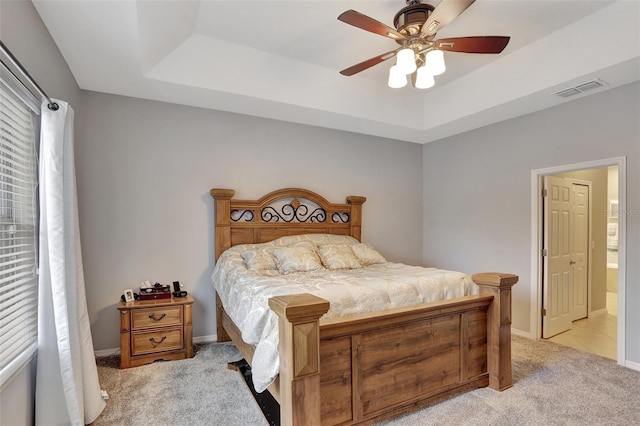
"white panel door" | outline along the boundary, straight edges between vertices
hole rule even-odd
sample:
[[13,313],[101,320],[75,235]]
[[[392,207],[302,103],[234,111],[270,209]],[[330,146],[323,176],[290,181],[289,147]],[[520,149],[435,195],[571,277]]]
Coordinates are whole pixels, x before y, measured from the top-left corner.
[[571,305],[573,321],[588,317],[587,293],[588,295],[588,275],[589,267],[588,262],[589,242],[590,238],[589,233],[589,186],[580,184],[573,183],[574,205],[574,211],[572,217],[570,235],[571,233],[573,243],[571,259],[572,293],[572,301]]
[[571,296],[571,247],[570,228],[572,209],[572,184],[567,180],[553,176],[545,176],[544,181],[544,187],[547,191],[547,195],[543,198],[544,214],[544,223],[543,246],[547,253],[543,258],[544,271],[543,280],[543,296],[542,305],[544,312],[542,319],[543,333],[543,338],[548,338],[570,329],[572,321]]

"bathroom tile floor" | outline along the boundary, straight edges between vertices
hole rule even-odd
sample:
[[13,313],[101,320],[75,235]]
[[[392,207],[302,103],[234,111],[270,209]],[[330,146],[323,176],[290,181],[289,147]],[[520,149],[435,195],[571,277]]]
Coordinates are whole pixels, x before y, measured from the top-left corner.
[[617,348],[617,293],[607,292],[607,312],[597,313],[586,319],[574,321],[571,329],[548,339],[549,341],[574,348],[582,351],[591,353],[616,360]]

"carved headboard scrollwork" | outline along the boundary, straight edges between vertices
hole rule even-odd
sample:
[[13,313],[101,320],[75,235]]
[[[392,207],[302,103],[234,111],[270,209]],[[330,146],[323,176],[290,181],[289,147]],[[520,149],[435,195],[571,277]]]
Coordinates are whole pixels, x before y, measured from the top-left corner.
[[210,192],[215,201],[215,220],[216,260],[224,250],[238,244],[259,243],[271,241],[283,236],[311,233],[325,233],[352,236],[360,241],[361,235],[362,204],[367,200],[363,196],[349,196],[345,204],[330,203],[323,197],[309,190],[297,188],[287,188],[274,191],[257,200],[233,200],[234,190],[213,188]]

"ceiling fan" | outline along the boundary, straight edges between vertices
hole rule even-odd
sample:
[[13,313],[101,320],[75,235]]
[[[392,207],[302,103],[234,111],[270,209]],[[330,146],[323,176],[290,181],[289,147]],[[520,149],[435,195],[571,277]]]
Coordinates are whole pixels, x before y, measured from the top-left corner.
[[418,0],[406,0],[406,6],[396,14],[393,22],[396,30],[355,10],[349,10],[339,15],[338,20],[373,33],[393,39],[401,46],[396,49],[379,55],[340,71],[342,75],[351,76],[387,60],[397,56],[397,64],[391,67],[388,85],[394,88],[404,87],[407,83],[407,75],[411,75],[415,88],[428,88],[435,84],[434,76],[441,74],[446,70],[443,51],[470,53],[497,54],[502,52],[510,40],[509,36],[478,36],[435,39],[436,33],[466,10],[476,0],[443,0],[436,7]]

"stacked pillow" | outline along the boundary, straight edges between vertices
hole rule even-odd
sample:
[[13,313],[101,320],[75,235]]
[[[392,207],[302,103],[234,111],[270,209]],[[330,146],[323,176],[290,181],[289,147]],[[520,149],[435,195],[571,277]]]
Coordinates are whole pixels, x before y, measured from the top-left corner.
[[361,268],[361,265],[351,249],[351,246],[347,245],[324,245],[319,247],[319,254],[323,264],[328,270],[343,269]]
[[374,264],[385,263],[386,259],[377,251],[370,245],[362,243],[351,245],[351,250],[357,258],[361,265],[366,266],[372,265]]
[[319,257],[318,256],[315,243],[310,242],[302,242],[289,246],[275,249],[273,252],[274,256],[279,264],[280,268],[285,275],[293,272],[307,272],[321,269],[323,266]]
[[[370,245],[359,243],[352,243],[357,240],[348,238],[343,241],[338,238],[333,241],[329,238],[319,238],[315,235],[318,244],[312,240],[301,239],[299,235],[298,241],[279,247],[269,243],[265,248],[262,244],[250,246],[240,253],[246,267],[252,271],[279,271],[285,274],[314,271],[324,268],[331,270],[346,269],[353,269],[380,263],[385,263],[386,259]],[[291,241],[291,237],[284,237],[276,242],[289,238],[286,242]]]
[[247,269],[254,271],[263,270],[277,270],[273,255],[274,248],[270,247],[268,248],[256,248],[248,249],[241,253],[241,256]]

